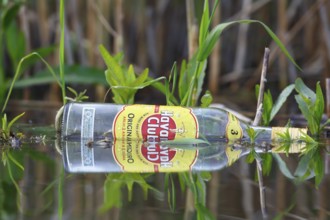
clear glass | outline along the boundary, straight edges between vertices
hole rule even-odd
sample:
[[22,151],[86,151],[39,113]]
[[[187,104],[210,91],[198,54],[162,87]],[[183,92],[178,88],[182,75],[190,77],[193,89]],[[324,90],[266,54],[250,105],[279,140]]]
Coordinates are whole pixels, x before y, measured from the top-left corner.
[[[84,127],[83,122],[83,118],[86,118],[87,113],[82,110],[86,109],[94,109],[93,132],[93,139],[96,140],[107,138],[112,140],[112,128],[115,117],[122,109],[124,105],[93,103],[69,103],[64,107],[62,130],[62,139],[67,140],[77,140],[83,138],[82,129]],[[217,108],[192,108],[193,113],[197,119],[199,131],[199,138],[211,141],[221,141],[226,140],[226,128],[228,121],[228,112]],[[258,138],[264,140],[270,140],[271,128],[253,127],[256,130],[264,130]],[[250,141],[246,132],[247,124],[240,122],[243,132],[242,140]]]
[[[117,114],[122,110],[124,105],[92,103],[69,103],[64,108],[62,130],[62,136],[63,158],[65,167],[68,172],[122,172],[122,166],[118,164],[114,155],[112,130],[113,124]],[[204,171],[217,170],[225,167],[228,163],[228,156],[225,151],[234,143],[228,143],[226,135],[228,120],[228,112],[215,108],[192,108],[192,111],[198,123],[198,138],[209,141],[209,144],[200,144],[198,145],[191,143],[173,146],[169,146],[159,143],[162,148],[174,148],[189,151],[197,152],[197,156],[193,162],[189,169],[181,171]],[[242,132],[242,136],[240,143],[234,142],[240,145],[242,141],[250,142],[246,131],[247,125],[239,121]],[[255,127],[254,129],[258,130],[262,129],[264,131],[258,140],[270,140],[271,129]],[[134,144],[134,146],[143,147],[148,147],[148,143]],[[240,156],[244,155],[247,150],[240,153]],[[141,142],[144,140],[133,140],[136,142]]]

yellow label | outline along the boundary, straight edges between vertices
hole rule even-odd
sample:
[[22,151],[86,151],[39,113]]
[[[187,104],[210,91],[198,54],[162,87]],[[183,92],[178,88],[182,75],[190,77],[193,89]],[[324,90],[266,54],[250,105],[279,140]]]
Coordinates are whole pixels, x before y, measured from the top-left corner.
[[122,110],[117,115],[113,124],[114,145],[113,149],[113,153],[117,162],[122,168],[123,171],[132,172],[170,172],[189,171],[197,158],[198,150],[187,150],[177,149],[172,147],[170,148],[161,144],[162,141],[184,138],[198,138],[198,123],[196,117],[189,108],[168,106],[136,105],[130,106],[124,106]]
[[227,165],[230,166],[239,159],[242,152],[242,150],[240,149],[234,149],[233,147],[229,146],[227,147],[226,148],[226,155],[228,160]]
[[[239,140],[241,139],[243,135],[243,131],[240,124],[239,120],[231,113],[228,113],[228,122],[226,128],[226,137],[229,145],[231,145],[237,140]],[[226,149],[226,155],[228,159],[228,166],[232,165],[236,160],[238,160],[242,152],[242,150],[238,149],[234,149],[230,146],[228,146]]]
[[228,141],[228,143],[231,143],[242,138],[243,134],[242,128],[241,128],[239,120],[232,114],[230,113],[228,113],[228,122],[226,128],[226,137]]
[[[277,141],[281,142],[282,138],[281,139],[280,134],[284,134],[288,131],[290,136],[290,141],[289,143],[282,143],[290,145],[288,149],[288,153],[298,153],[303,152],[304,148],[306,147],[306,143],[301,141],[302,136],[307,134],[307,129],[299,128],[295,128],[277,127],[272,127],[272,130],[271,139],[276,142]],[[275,147],[271,150],[276,153],[283,153],[285,152],[285,148],[284,148],[279,144],[280,145]]]

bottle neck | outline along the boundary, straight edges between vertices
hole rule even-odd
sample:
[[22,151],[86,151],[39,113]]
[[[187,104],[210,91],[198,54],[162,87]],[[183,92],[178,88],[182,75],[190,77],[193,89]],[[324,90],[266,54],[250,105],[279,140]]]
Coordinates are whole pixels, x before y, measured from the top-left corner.
[[[271,142],[272,138],[272,128],[270,127],[266,127],[252,126],[250,127],[254,130],[255,138],[254,136],[254,141],[257,143],[266,142]],[[253,138],[253,137],[249,137],[250,139]]]
[[271,152],[278,153],[299,153],[303,151],[306,145],[302,140],[303,136],[307,134],[307,129],[303,128],[299,128],[277,127],[261,127],[256,126],[252,127],[257,135],[254,141],[256,145],[264,145],[264,143],[269,144],[270,147],[272,145]]

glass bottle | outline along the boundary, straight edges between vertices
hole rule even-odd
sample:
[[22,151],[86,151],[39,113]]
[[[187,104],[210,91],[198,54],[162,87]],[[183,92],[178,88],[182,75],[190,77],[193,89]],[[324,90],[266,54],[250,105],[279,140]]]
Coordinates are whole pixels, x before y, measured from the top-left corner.
[[[270,146],[274,140],[279,138],[278,134],[288,131],[292,139],[298,139],[302,134],[306,133],[306,129],[289,128],[251,127],[238,119],[233,113],[216,108],[192,108],[173,106],[143,105],[126,105],[91,103],[69,103],[64,106],[62,127],[61,132],[64,164],[67,171],[72,172],[168,172],[212,170],[217,170],[231,163],[249,151],[242,150],[241,147],[252,141],[248,134],[247,129],[252,129],[258,134],[252,142],[257,146]],[[291,147],[291,152],[299,152],[303,144],[296,144]],[[238,147],[238,152],[234,149]]]

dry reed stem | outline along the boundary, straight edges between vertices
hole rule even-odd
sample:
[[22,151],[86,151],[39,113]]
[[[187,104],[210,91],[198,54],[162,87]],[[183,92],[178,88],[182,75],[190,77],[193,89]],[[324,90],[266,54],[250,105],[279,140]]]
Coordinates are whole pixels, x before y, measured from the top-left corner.
[[[277,15],[278,21],[278,35],[279,39],[284,43],[282,44],[286,44],[286,34],[288,27],[287,8],[287,0],[280,0],[277,2],[278,8],[278,17]],[[280,53],[278,58],[279,62],[278,64],[279,68],[279,77],[280,89],[283,89],[288,83],[287,70],[287,61],[285,55],[282,53]]]
[[266,76],[268,68],[268,64],[270,53],[270,52],[269,48],[265,48],[263,62],[263,66],[260,79],[260,85],[258,98],[257,105],[257,110],[255,118],[253,122],[253,125],[256,126],[260,124],[262,117],[262,109],[264,93],[266,78]]
[[124,42],[123,41],[124,37],[123,36],[123,20],[124,16],[123,11],[123,0],[116,0],[115,3],[115,12],[114,16],[115,20],[115,27],[117,34],[115,38],[114,39],[114,53],[116,54],[122,51]]
[[212,172],[212,177],[208,185],[208,198],[207,202],[209,209],[213,214],[215,216],[217,216],[218,211],[219,207],[218,208],[219,202],[219,193],[220,189],[219,184],[221,180],[221,176],[220,172]]
[[190,60],[197,49],[198,45],[198,27],[196,23],[195,12],[194,2],[190,0],[186,0],[186,6],[187,22],[188,48],[188,54]]
[[[262,119],[262,111],[264,93],[266,78],[266,74],[267,74],[270,51],[268,48],[265,48],[264,56],[263,61],[263,66],[261,75],[260,80],[260,85],[258,98],[257,107],[257,111],[252,125],[255,126],[259,126]],[[260,203],[263,219],[267,219],[268,214],[266,208],[265,187],[264,187],[262,171],[262,161],[256,157],[257,171],[259,185],[260,197]]]
[[252,184],[250,179],[251,167],[249,166],[247,166],[247,164],[245,160],[239,160],[240,171],[240,175],[242,191],[242,204],[246,219],[253,219],[254,209],[254,202],[253,204],[254,199],[253,184]]
[[[329,18],[325,3],[325,1],[323,0],[319,5],[319,11],[321,23],[323,31],[323,40],[326,47],[326,55],[328,58],[329,59],[330,57],[330,30]],[[327,64],[329,65],[329,61],[330,60],[326,60]],[[328,1],[327,3],[329,3]]]
[[[240,25],[238,30],[238,34],[236,50],[236,58],[234,64],[234,71],[238,78],[239,77],[241,76],[243,72],[246,54],[247,43],[248,39],[248,31],[249,25],[247,24],[245,25]],[[252,0],[243,0],[242,4],[242,8],[241,19],[248,19],[250,18],[249,13],[252,2]]]
[[326,109],[327,117],[330,118],[330,78],[326,78],[325,82],[326,88]]
[[[78,7],[77,0],[72,0],[68,2],[68,3],[71,8],[72,24],[73,27],[72,27],[75,32],[77,40],[77,44],[79,44],[83,42],[83,32],[82,23],[79,19],[78,13]],[[79,64],[83,65],[83,66],[87,65],[88,61],[86,55],[84,46],[78,46],[77,49],[78,56],[78,60]]]
[[[193,56],[193,55],[197,48],[198,43],[198,29],[195,20],[195,11],[194,2],[190,0],[186,0],[186,16],[187,22],[188,50],[188,56],[190,60]],[[193,215],[195,210],[194,203],[194,197],[192,191],[188,188],[186,192],[186,201],[184,215],[184,220],[188,220],[192,218]],[[190,175],[192,175],[191,172]]]

